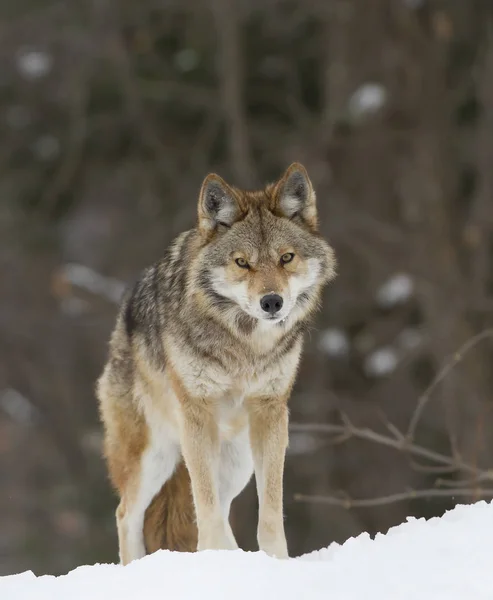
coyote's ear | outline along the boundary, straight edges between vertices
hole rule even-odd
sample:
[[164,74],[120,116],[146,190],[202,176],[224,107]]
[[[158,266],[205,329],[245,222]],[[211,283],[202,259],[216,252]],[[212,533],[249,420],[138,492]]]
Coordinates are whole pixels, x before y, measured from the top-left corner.
[[202,185],[199,198],[198,209],[199,228],[206,233],[210,232],[220,225],[230,228],[240,215],[240,210],[235,193],[231,187],[218,175],[212,173],[207,176]]
[[289,219],[294,219],[299,218],[312,228],[317,229],[317,221],[316,198],[314,190],[306,169],[299,163],[292,163],[283,176],[276,185],[274,193],[276,212],[282,216]]

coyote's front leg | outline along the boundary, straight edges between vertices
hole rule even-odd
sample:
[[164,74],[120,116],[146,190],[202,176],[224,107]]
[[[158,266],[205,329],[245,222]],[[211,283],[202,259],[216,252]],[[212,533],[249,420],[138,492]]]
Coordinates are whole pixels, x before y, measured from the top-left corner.
[[259,504],[258,538],[259,548],[269,554],[279,558],[287,558],[288,554],[283,521],[283,476],[285,455],[288,442],[288,412],[286,398],[264,398],[250,399],[249,404],[250,436],[255,470],[255,474]]
[[202,399],[195,401],[191,399],[182,400],[181,421],[181,447],[184,459],[190,475],[192,491],[196,514],[198,533],[198,550],[213,549],[234,549],[238,548],[221,507],[219,493],[220,442],[217,423],[211,403]]

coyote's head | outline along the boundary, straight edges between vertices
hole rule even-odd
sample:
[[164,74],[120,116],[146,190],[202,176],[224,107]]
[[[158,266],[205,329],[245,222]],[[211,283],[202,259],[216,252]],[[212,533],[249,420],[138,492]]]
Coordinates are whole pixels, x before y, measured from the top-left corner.
[[281,179],[262,191],[250,192],[240,190],[229,185],[219,175],[209,174],[203,182],[198,203],[199,231],[204,243],[197,266],[197,282],[210,301],[220,310],[237,312],[237,316],[249,315],[254,320],[268,324],[293,323],[315,308],[322,288],[334,275],[335,261],[333,251],[318,233],[315,193],[305,168],[296,163],[289,167]]

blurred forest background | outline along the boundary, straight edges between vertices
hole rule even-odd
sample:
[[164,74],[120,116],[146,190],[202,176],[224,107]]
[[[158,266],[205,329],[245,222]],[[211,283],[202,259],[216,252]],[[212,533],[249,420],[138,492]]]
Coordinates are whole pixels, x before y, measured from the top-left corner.
[[[36,573],[62,573],[80,564],[118,560],[114,514],[116,504],[101,457],[101,434],[93,385],[102,368],[121,293],[143,267],[160,257],[172,237],[194,224],[197,194],[203,177],[213,169],[234,184],[251,188],[277,178],[293,159],[305,163],[318,193],[322,230],[336,248],[340,274],[326,292],[323,309],[308,339],[301,372],[291,403],[292,432],[285,477],[285,506],[288,543],[293,556],[363,532],[384,532],[410,515],[431,517],[456,504],[493,496],[493,353],[493,3],[489,0],[35,0],[3,0],[0,11],[0,575],[31,569]],[[235,504],[234,525],[243,548],[255,549],[256,499],[252,484]]]

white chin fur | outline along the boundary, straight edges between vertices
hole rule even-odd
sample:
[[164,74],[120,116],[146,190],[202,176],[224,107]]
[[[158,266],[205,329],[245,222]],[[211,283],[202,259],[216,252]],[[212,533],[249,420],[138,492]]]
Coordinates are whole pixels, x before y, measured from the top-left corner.
[[262,323],[267,328],[277,324],[288,319],[296,304],[297,299],[303,292],[311,287],[315,283],[320,272],[320,264],[317,259],[313,258],[308,260],[308,268],[306,274],[302,275],[295,275],[289,278],[289,285],[287,297],[283,297],[284,305],[280,315],[274,319],[269,319],[260,307],[260,297],[257,306],[252,306],[248,294],[248,289],[245,282],[232,286],[225,280],[221,269],[216,269],[213,273],[212,285],[216,292],[232,300],[247,314]]
[[280,313],[275,315],[275,318],[269,318],[267,314],[260,309],[260,298],[259,301],[259,310],[251,310],[251,307],[242,309],[252,317],[263,323],[267,326],[271,326],[277,324],[281,321],[286,320],[290,315],[295,303],[293,303],[289,300],[285,298],[283,308]]

